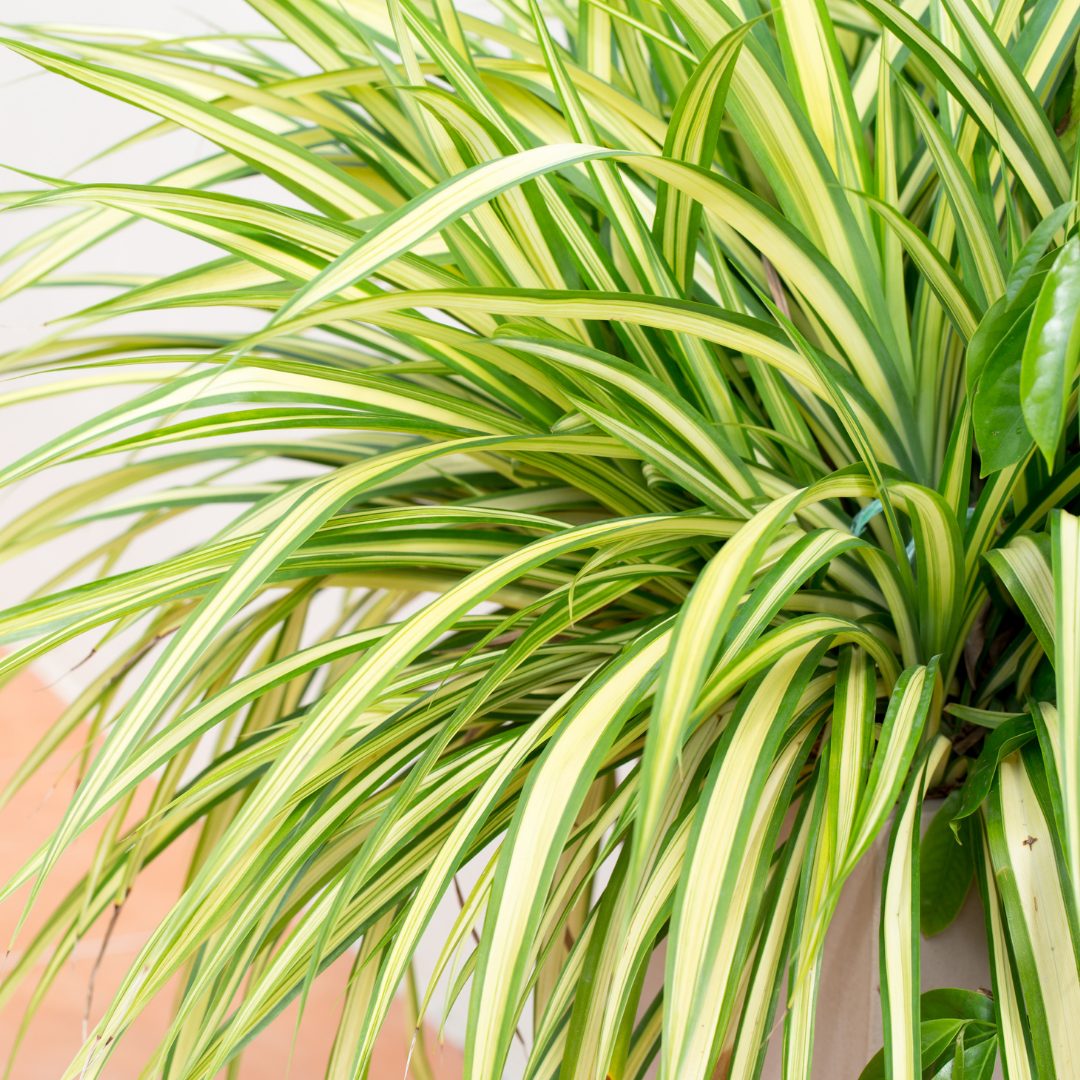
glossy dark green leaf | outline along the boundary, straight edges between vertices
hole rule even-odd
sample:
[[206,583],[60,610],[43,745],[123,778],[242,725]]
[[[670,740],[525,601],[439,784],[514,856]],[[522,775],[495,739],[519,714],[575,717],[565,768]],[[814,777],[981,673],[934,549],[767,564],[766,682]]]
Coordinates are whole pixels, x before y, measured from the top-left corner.
[[995,1036],[982,1043],[969,1047],[965,1056],[965,1080],[989,1080],[993,1076],[996,1062],[999,1042],[999,1037]]
[[1003,722],[985,739],[982,750],[961,791],[960,805],[952,820],[954,830],[958,829],[959,822],[975,812],[985,799],[1000,761],[1035,737],[1035,725],[1030,715],[1025,714]]
[[933,1080],[990,1080],[993,1074],[997,1056],[998,1040],[996,1035],[973,1044],[967,1037],[968,1029],[960,1033],[951,1056],[947,1056],[943,1065],[931,1074]]
[[946,798],[923,837],[920,849],[920,924],[923,934],[929,937],[941,932],[955,920],[965,902],[974,874],[974,845],[966,834],[959,838],[949,826],[960,805],[962,789],[957,789]]
[[859,1076],[859,1080],[885,1080],[884,1047],[873,1056]]
[[981,475],[985,477],[1019,461],[1029,449],[1032,439],[1026,425],[1020,399],[1021,367],[1025,340],[1028,334],[1031,308],[1014,320],[1003,335],[987,361],[976,390],[973,411],[975,439],[981,456]]
[[1072,200],[1055,208],[1031,233],[1013,264],[1007,282],[1005,298],[1010,304],[1028,282],[1056,232],[1060,229],[1076,205]]
[[[992,1027],[993,1005],[982,995],[956,988],[940,988],[923,994],[920,999],[923,1017],[920,1029],[921,1059],[925,1063],[936,1064],[947,1056],[950,1069],[952,1065],[951,1051],[960,1032],[967,1034],[965,1041],[969,1048],[965,1055],[965,1065],[972,1059],[967,1057],[976,1041],[981,1045],[991,1040],[996,1047],[996,1028]],[[885,1080],[886,1074],[883,1048],[867,1063],[858,1080]],[[989,1014],[985,1006],[968,1000],[979,996],[989,1007]]]
[[950,1047],[959,1033],[963,1030],[968,1021],[950,1018],[942,1018],[922,1022],[920,1030],[922,1061],[934,1061]]
[[944,987],[927,991],[921,995],[921,1017],[923,1022],[940,1019],[957,1019],[977,1021],[988,1024],[996,1023],[993,1001],[985,993],[958,988]]
[[953,1067],[951,1071],[951,1080],[964,1080],[965,1068],[965,1051],[964,1032],[962,1029],[958,1034],[955,1046],[953,1058]]
[[1032,436],[1052,469],[1054,456],[1065,424],[1067,405],[1080,352],[1080,320],[1076,317],[1080,304],[1080,238],[1074,237],[1060,251],[1040,290],[1024,346],[1020,384],[1022,411]]
[[1028,276],[1024,284],[1013,297],[1003,294],[989,307],[971,338],[966,354],[966,376],[968,391],[973,392],[982,374],[1016,324],[1021,321],[1026,329],[1030,322],[1031,313],[1045,278],[1045,269]]

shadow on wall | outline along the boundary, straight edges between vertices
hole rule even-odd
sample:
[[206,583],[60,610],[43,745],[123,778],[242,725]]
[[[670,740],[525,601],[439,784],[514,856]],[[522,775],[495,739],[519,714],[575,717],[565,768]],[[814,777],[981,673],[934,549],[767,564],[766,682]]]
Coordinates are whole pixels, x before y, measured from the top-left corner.
[[[240,1073],[241,1080],[313,1079],[324,1076],[352,960],[347,954],[316,981],[295,1041],[297,1005],[289,1007],[247,1048]],[[26,1032],[10,1075],[11,1080],[40,1080],[60,1077],[80,1047],[88,987],[110,920],[107,912],[78,944],[73,961],[66,961]],[[149,934],[181,892],[195,837],[174,846],[140,875],[110,936],[96,976],[89,1025],[96,1023]],[[58,823],[74,785],[85,727],[78,729],[0,814],[0,879],[6,880],[48,836]],[[0,692],[0,785],[5,784],[62,710],[62,702],[30,672],[23,672]],[[8,972],[56,905],[86,872],[102,829],[100,825],[86,832],[66,853],[34,909],[7,962]],[[136,1080],[167,1028],[173,994],[166,991],[139,1018],[118,1046],[104,1074],[112,1080]],[[409,1039],[400,1002],[395,1002],[375,1049],[369,1076],[382,1080],[404,1080]],[[48,953],[36,964],[0,1013],[0,1073],[17,1039],[25,1011],[47,966]],[[436,1080],[455,1080],[462,1075],[462,1054],[456,1046],[435,1047],[435,1031],[427,1031]],[[0,937],[7,946],[28,892],[26,887],[0,909]],[[140,790],[131,818],[145,810],[150,791]]]

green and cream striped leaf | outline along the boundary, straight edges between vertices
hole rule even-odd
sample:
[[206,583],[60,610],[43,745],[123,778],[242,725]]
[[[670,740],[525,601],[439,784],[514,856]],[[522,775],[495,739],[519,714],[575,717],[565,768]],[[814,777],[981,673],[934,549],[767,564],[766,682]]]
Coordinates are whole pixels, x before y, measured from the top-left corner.
[[135,75],[77,61],[17,41],[3,39],[6,47],[49,70],[156,113],[206,137],[242,160],[249,162],[316,207],[338,218],[361,217],[380,212],[381,208],[365,196],[362,186],[318,156],[267,130],[181,92]]
[[[664,156],[709,167],[713,158],[728,89],[742,43],[753,24],[748,23],[718,41],[697,66],[675,104],[664,145]],[[654,233],[663,255],[682,286],[686,288],[696,249],[700,211],[683,193],[661,181],[657,188]]]
[[976,857],[976,874],[983,902],[991,964],[992,984],[1004,1065],[1011,1080],[1030,1080],[1036,1075],[1028,1045],[1027,1026],[1016,967],[1009,945],[1002,902],[996,879],[985,827],[980,819],[979,839],[980,851]]
[[1054,651],[1046,653],[1055,659],[1058,724],[1056,755],[1064,823],[1064,838],[1073,891],[1074,904],[1080,909],[1080,519],[1064,510],[1054,512],[1052,531],[1052,555],[1054,602]]
[[995,144],[999,143],[1005,158],[1035,203],[1040,216],[1047,216],[1058,203],[1069,197],[1069,188],[1060,189],[1032,148],[1015,126],[1011,117],[980,84],[963,62],[942,43],[938,41],[909,13],[883,0],[857,0],[860,4],[903,42],[945,86]]
[[993,548],[983,556],[1005,585],[1046,654],[1053,662],[1055,655],[1056,620],[1055,615],[1055,582],[1051,564],[1051,544],[1045,534],[1029,534],[1015,535],[1006,546]]
[[958,224],[958,235],[962,253],[968,253],[975,276],[972,286],[978,285],[986,307],[1005,292],[1004,254],[997,236],[996,222],[992,221],[979,199],[970,176],[956,150],[939,123],[930,113],[920,97],[901,82],[904,98],[916,121],[930,151]]
[[924,749],[899,801],[889,845],[882,887],[880,934],[880,964],[885,1045],[886,1076],[894,1079],[919,1075],[922,1069],[920,1030],[920,961],[918,855],[920,835],[921,803],[928,783],[949,753],[949,741],[940,735]]
[[779,797],[810,728],[805,726],[801,738],[793,738],[772,764],[786,727],[791,723],[827,641],[792,650],[768,671],[747,686],[720,746],[702,792],[687,853],[687,871],[680,882],[674,908],[665,985],[665,1039],[662,1049],[664,1074],[694,1080],[711,1075],[742,970],[748,945],[744,920],[755,921],[753,907],[762,898],[753,885],[760,858],[770,854],[763,844]]
[[545,888],[560,850],[587,789],[616,733],[654,682],[657,668],[670,643],[671,628],[664,628],[644,637],[573,709],[530,777],[504,846],[504,855],[495,876],[489,908],[495,915],[485,921],[474,990],[470,1001],[470,1037],[466,1047],[466,1068],[472,1076],[500,1076],[512,1040],[517,1014],[516,1006],[526,976],[529,947],[538,926]]
[[1005,910],[1011,947],[1015,958],[1027,1014],[1031,1043],[1039,1076],[1067,1076],[1076,1057],[1077,1026],[1072,1021],[1080,996],[1080,985],[1070,916],[1057,860],[1057,846],[1052,828],[1032,780],[1033,755],[1018,751],[1001,762],[987,804],[987,829],[994,872]]
[[[774,15],[698,0],[499,3],[492,18],[456,12],[449,0],[251,0],[273,31],[248,38],[22,27],[21,55],[162,118],[112,151],[189,128],[223,150],[147,185],[30,179],[43,189],[4,197],[5,208],[83,208],[12,246],[6,296],[35,283],[121,289],[0,362],[14,376],[1,403],[17,406],[83,391],[131,397],[2,465],[4,483],[83,461],[104,471],[25,512],[0,533],[4,558],[65,535],[85,546],[38,596],[0,615],[0,632],[26,645],[0,662],[1,678],[87,630],[109,661],[16,773],[9,796],[84,722],[76,795],[55,835],[14,874],[3,893],[51,879],[57,858],[97,821],[106,825],[89,877],[63,901],[0,990],[6,1000],[55,944],[31,1013],[83,932],[183,835],[201,829],[184,895],[157,927],[68,1076],[107,1074],[120,1035],[177,976],[184,982],[166,1039],[145,1063],[177,1080],[236,1074],[247,1042],[347,949],[362,941],[332,1057],[332,1076],[361,1075],[402,978],[416,999],[410,962],[460,867],[488,864],[438,959],[451,1003],[473,983],[468,1045],[470,1080],[500,1074],[521,1013],[535,995],[536,1042],[526,1053],[529,1079],[638,1080],[657,1053],[667,1078],[760,1074],[785,970],[791,987],[783,1070],[803,1080],[812,1067],[820,947],[846,877],[896,808],[881,941],[891,1076],[917,1072],[917,824],[923,787],[947,765],[937,726],[1015,714],[1055,662],[1058,703],[1029,702],[1039,736],[1001,774],[1039,811],[1028,844],[1002,848],[1003,776],[991,794],[983,892],[1002,1043],[1010,1075],[1066,1075],[1074,971],[1047,946],[1077,934],[1072,579],[1078,461],[1071,442],[1053,476],[1031,456],[986,478],[974,509],[965,349],[990,301],[1030,279],[1069,210],[1074,125],[1064,127],[1080,0],[930,5],[787,0]],[[137,218],[218,246],[226,257],[159,278],[95,273],[87,253]],[[267,312],[263,331],[172,334],[95,329],[116,315],[217,307]],[[209,500],[235,516],[177,556],[128,561]],[[222,183],[264,175],[309,206],[307,211],[225,193]],[[667,979],[634,1026],[646,963],[667,940]],[[1030,912],[1016,871],[1043,857]],[[153,784],[147,813],[121,833],[121,813]],[[483,947],[454,961],[482,917]],[[199,745],[210,760],[187,781]],[[86,271],[56,274],[77,253]]]
[[1004,44],[975,5],[968,0],[944,0],[949,16],[987,83],[1011,115],[1026,143],[1037,156],[1058,191],[1063,197],[1071,185],[1069,171],[1058,141],[1038,98]]

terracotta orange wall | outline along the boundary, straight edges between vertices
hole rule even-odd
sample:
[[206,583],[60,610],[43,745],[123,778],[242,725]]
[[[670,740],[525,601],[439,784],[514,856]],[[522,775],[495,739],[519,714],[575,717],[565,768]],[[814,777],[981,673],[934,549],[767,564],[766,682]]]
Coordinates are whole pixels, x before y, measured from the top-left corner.
[[[347,955],[317,980],[294,1045],[296,1004],[284,1012],[247,1048],[241,1070],[243,1080],[286,1078],[313,1080],[324,1075],[351,961]],[[81,1031],[89,979],[106,930],[104,917],[79,943],[74,960],[65,964],[27,1031],[10,1075],[13,1080],[42,1080],[60,1077],[82,1043]],[[139,877],[115,927],[97,977],[90,1022],[93,1026],[149,934],[180,893],[191,845],[188,841],[154,862]],[[79,750],[81,729],[50,760],[0,814],[0,879],[6,880],[34,851],[57,824],[75,785],[73,761]],[[0,691],[0,785],[5,783],[62,710],[62,702],[31,673],[23,673]],[[115,1051],[104,1074],[112,1080],[135,1080],[167,1028],[172,995],[166,993],[141,1015]],[[15,956],[45,920],[46,915],[86,871],[101,831],[98,827],[78,839],[49,880],[15,946]],[[404,1080],[408,1045],[400,1004],[395,1003],[375,1050],[370,1073],[372,1080]],[[25,1009],[45,964],[40,962],[0,1015],[0,1075],[17,1036]],[[462,1073],[461,1053],[455,1046],[435,1047],[432,1032],[428,1040],[438,1080],[453,1080]],[[26,888],[0,908],[0,948],[9,941],[27,895]]]

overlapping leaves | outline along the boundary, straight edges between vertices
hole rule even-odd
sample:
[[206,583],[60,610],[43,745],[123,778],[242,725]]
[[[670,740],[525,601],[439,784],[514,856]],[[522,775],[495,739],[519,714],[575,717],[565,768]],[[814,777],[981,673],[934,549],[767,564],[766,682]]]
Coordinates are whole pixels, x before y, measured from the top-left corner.
[[[9,46],[38,65],[156,114],[140,140],[187,127],[217,146],[206,159],[146,185],[44,179],[6,202],[22,209],[82,207],[16,246],[1,294],[59,281],[119,286],[57,336],[2,358],[6,372],[64,372],[0,399],[2,405],[129,383],[137,393],[3,466],[4,484],[93,457],[106,471],[40,504],[0,532],[3,558],[104,520],[117,531],[41,594],[0,615],[4,675],[84,634],[110,657],[16,776],[8,796],[73,733],[84,739],[77,789],[55,834],[2,888],[39,890],[73,839],[108,818],[92,869],[27,946],[0,990],[5,1000],[52,946],[34,1007],[77,941],[111,905],[120,913],[143,868],[189,830],[200,836],[184,892],[143,949],[67,1074],[99,1077],[130,1023],[179,973],[186,986],[147,1075],[207,1079],[237,1065],[247,1042],[347,950],[356,956],[328,1076],[364,1076],[377,1035],[432,918],[467,869],[479,875],[436,965],[450,1003],[466,995],[468,1080],[499,1077],[529,1010],[528,1077],[637,1078],[657,1056],[665,1080],[759,1076],[785,976],[784,1076],[810,1076],[822,945],[843,884],[891,818],[880,935],[886,1045],[872,1075],[989,1075],[999,1043],[1011,1075],[1061,1076],[1080,1018],[1073,950],[1045,950],[1074,931],[1080,884],[1076,520],[1065,511],[1080,484],[1076,439],[1075,180],[1067,154],[1076,0],[979,6],[786,1],[770,13],[702,1],[506,4],[487,22],[440,0],[251,0],[308,74],[299,75],[254,39],[170,38],[24,26]],[[919,928],[938,930],[960,906],[974,872],[986,908],[995,1004],[918,994]],[[139,218],[218,246],[222,257],[161,279],[61,278],[67,260]],[[262,331],[220,335],[125,334],[110,321],[126,313],[227,306],[263,312]],[[227,528],[144,567],[123,562],[134,541],[211,499],[240,507]],[[1012,825],[1035,799],[1048,840],[1025,872],[1056,923],[1049,938],[1018,891]],[[305,210],[215,189],[257,173],[279,183]],[[918,811],[927,792],[951,795],[920,859]],[[152,784],[151,809],[133,829],[122,824],[137,785]],[[666,950],[664,990],[643,989],[656,950]]]

